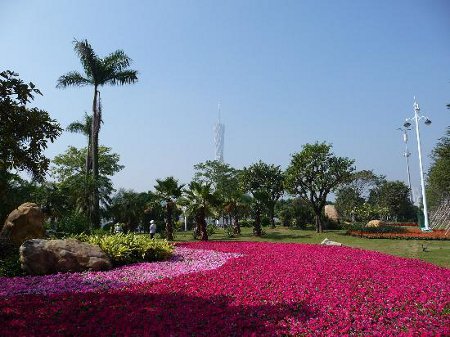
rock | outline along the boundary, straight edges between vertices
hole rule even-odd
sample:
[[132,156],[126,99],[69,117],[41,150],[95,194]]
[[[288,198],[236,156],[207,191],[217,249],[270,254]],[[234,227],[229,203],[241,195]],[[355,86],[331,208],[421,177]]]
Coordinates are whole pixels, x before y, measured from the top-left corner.
[[340,218],[335,206],[333,205],[325,205],[324,212],[325,212],[325,216],[329,218],[331,220],[335,221],[339,221]]
[[386,224],[382,221],[380,220],[372,220],[370,221],[366,224],[366,227],[377,227],[375,228],[382,226]]
[[30,274],[35,275],[50,274],[60,272],[73,272],[107,270],[113,266],[106,254],[97,246],[71,239],[65,240],[54,240],[32,239],[24,242],[20,247],[20,261],[23,270]]
[[45,218],[45,216],[39,206],[34,203],[27,202],[21,205],[9,214],[0,233],[0,237],[9,239],[13,243],[17,245],[22,244],[25,240],[37,238],[43,238],[45,235],[45,230],[43,225]]
[[339,246],[342,246],[343,244],[338,242],[332,241],[326,238],[321,242],[321,245]]

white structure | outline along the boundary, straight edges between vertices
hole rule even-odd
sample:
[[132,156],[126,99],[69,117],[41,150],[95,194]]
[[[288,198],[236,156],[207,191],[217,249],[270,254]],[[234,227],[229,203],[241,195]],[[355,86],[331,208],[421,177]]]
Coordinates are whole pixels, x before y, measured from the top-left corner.
[[401,130],[403,134],[403,139],[405,146],[405,150],[404,154],[403,154],[406,159],[407,173],[408,184],[410,197],[411,202],[414,203],[413,194],[412,190],[410,173],[409,164],[409,158],[411,154],[408,149],[408,144],[407,146],[408,140],[408,136],[407,131],[411,129],[408,128],[398,128],[398,130]]
[[413,106],[415,115],[411,118],[407,118],[404,124],[405,129],[411,127],[411,122],[415,122],[415,127],[417,139],[418,150],[419,160],[420,176],[421,180],[422,200],[423,204],[424,220],[424,231],[430,231],[428,216],[427,202],[426,198],[425,189],[423,167],[422,160],[421,145],[419,127],[419,120],[424,119],[425,125],[430,125],[431,121],[428,117],[424,116],[419,116],[420,110],[419,104],[416,101],[414,96],[414,102]]
[[218,121],[215,125],[214,128],[214,132],[215,154],[215,160],[222,162],[224,161],[224,154],[223,156],[224,148],[224,141],[225,125],[221,123],[220,118],[220,102],[218,105]]

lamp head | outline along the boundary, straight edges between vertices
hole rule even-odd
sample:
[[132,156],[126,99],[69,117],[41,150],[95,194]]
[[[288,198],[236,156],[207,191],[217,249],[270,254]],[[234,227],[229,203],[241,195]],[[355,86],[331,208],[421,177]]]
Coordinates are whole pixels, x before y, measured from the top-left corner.
[[430,119],[426,118],[424,123],[426,124],[424,125],[430,125],[432,123]]
[[408,121],[404,121],[406,122],[403,124],[405,128],[409,128],[411,125],[412,124]]

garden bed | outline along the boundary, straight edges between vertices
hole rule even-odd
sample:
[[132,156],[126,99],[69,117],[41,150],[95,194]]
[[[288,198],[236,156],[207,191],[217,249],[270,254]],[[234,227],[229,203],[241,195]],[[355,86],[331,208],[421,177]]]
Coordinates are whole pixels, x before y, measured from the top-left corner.
[[[400,239],[423,240],[450,240],[450,232],[446,232],[446,230],[433,230],[429,232],[424,232],[419,228],[415,228],[407,226],[404,226],[404,231],[400,233],[391,232],[387,233],[379,232],[367,232],[363,230],[349,230],[347,233],[352,236],[361,237],[372,239]],[[395,225],[398,226],[398,224]]]
[[[96,279],[94,288],[77,291],[60,283],[49,292],[28,293],[11,286],[5,286],[5,279],[0,279],[2,294],[0,305],[1,336],[228,336],[331,336],[354,335],[381,336],[442,336],[450,334],[450,270],[432,265],[419,260],[400,258],[375,252],[345,247],[328,247],[316,245],[236,242],[200,242],[183,244],[172,260],[145,264],[145,273],[136,278],[133,273],[119,273],[121,284],[117,287],[102,287],[117,276],[117,270],[91,274],[89,279]],[[28,277],[29,287],[37,289],[48,289],[53,283],[50,277]],[[17,278],[17,285],[24,282],[24,278]]]

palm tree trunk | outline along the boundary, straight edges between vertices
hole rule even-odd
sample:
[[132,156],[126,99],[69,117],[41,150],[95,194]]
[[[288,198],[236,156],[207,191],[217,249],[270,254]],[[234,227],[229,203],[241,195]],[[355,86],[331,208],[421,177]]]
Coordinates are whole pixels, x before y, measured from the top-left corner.
[[93,104],[93,110],[92,133],[92,155],[91,153],[92,161],[92,175],[93,179],[91,214],[91,224],[93,228],[100,228],[99,200],[98,183],[99,170],[98,163],[98,143],[100,126],[101,118],[101,113],[99,107],[99,98],[100,94],[95,85],[94,89],[95,89]]

